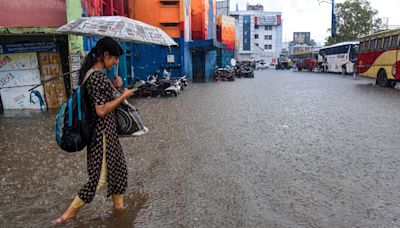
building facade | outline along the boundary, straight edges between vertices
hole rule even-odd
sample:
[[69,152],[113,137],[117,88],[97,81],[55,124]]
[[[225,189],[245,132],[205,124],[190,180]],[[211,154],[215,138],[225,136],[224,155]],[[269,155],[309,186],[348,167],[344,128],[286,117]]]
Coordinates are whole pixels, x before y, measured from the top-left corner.
[[231,11],[230,15],[235,18],[236,24],[236,58],[240,61],[264,60],[268,63],[276,63],[277,59],[282,49],[282,27],[281,12],[266,12],[261,5],[248,5],[246,11]]
[[[67,22],[66,8],[66,4],[65,0],[44,0],[37,4],[36,2],[24,0],[17,0],[11,1],[1,0],[0,3],[4,11],[0,15],[0,112],[3,110],[45,110],[49,108],[58,108],[66,99],[66,91],[70,89],[69,77],[58,77],[64,73],[69,72],[68,49],[68,36],[56,33],[56,29]],[[41,82],[55,77],[56,79],[40,86]]]

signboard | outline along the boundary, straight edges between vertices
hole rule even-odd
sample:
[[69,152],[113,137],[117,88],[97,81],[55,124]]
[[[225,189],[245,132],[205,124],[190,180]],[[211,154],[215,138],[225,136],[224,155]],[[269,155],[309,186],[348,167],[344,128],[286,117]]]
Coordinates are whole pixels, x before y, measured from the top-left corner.
[[[35,51],[30,53],[6,54],[0,54],[0,91],[2,102],[4,109],[39,109],[44,110],[46,109],[46,105],[43,94],[43,87],[41,86],[32,91],[29,91],[30,88],[41,83],[37,57]],[[15,87],[13,88],[6,88],[8,87]]]
[[44,92],[43,91],[43,87],[41,86],[30,92],[29,91],[33,86],[28,86],[26,87],[8,88],[0,90],[1,97],[4,109],[35,109],[46,110],[46,104],[43,97]]
[[38,67],[38,63],[36,53],[32,52],[30,53],[10,54],[0,54],[0,71],[11,71],[20,70],[37,69]]
[[280,25],[281,21],[280,19],[280,15],[274,15],[272,16],[259,16],[255,17],[255,24],[258,25]]
[[293,35],[293,42],[296,44],[305,44],[310,45],[310,32],[294,32]]
[[32,43],[12,44],[0,44],[0,54],[15,53],[40,52],[47,51],[54,51],[58,50],[58,46],[56,43],[52,42],[34,42],[36,43]]
[[167,55],[167,63],[174,63],[175,61],[175,56],[173,55]]
[[34,69],[32,70],[25,70],[5,71],[0,72],[0,88],[7,87],[23,86],[27,86],[29,85],[31,86],[40,84],[40,76],[39,69]]
[[246,15],[248,16],[243,16],[243,50],[251,50],[251,29],[250,31],[251,23],[251,16]]

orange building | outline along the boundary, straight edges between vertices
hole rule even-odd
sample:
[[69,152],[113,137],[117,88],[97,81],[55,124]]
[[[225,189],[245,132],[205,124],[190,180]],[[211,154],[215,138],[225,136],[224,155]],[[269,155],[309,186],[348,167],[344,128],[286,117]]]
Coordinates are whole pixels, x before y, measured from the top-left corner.
[[129,17],[163,29],[169,35],[173,38],[182,38],[185,36],[185,40],[189,40],[190,28],[190,0],[145,0],[147,1],[139,0],[130,0],[129,3],[130,4]]
[[215,37],[216,23],[216,0],[196,0],[191,2],[192,30],[192,36],[193,40],[201,40],[214,39]]

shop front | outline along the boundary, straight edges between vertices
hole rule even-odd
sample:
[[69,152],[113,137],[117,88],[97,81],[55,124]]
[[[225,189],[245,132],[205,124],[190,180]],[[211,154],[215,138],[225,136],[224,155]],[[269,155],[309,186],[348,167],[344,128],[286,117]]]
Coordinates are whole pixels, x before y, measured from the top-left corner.
[[[59,108],[66,99],[66,92],[70,87],[68,78],[59,77],[64,72],[68,72],[68,52],[63,51],[67,43],[66,37],[62,36],[58,37],[54,36],[1,36],[0,40],[0,100],[1,106],[0,110],[13,110],[28,109],[45,111],[49,108]],[[42,82],[52,78],[56,78],[41,86]]]

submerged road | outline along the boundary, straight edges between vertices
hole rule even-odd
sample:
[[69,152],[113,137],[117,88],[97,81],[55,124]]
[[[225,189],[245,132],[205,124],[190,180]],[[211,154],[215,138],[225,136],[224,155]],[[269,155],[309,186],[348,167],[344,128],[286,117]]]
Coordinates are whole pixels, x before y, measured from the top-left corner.
[[[343,78],[334,74],[266,70],[256,72],[256,78],[208,84],[192,84],[177,98],[131,99],[138,108],[150,132],[141,138],[121,138],[129,169],[129,187],[125,199],[127,210],[123,214],[113,213],[111,199],[106,199],[105,192],[98,193],[93,202],[83,208],[76,219],[69,223],[66,227],[400,227],[400,90],[376,87],[370,79]],[[54,112],[24,117],[0,117],[0,227],[46,227],[64,211],[87,178],[85,152],[74,154],[64,154],[57,146],[54,139]]]

